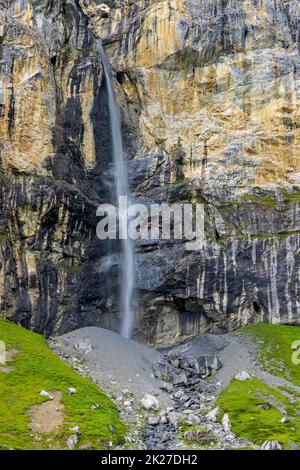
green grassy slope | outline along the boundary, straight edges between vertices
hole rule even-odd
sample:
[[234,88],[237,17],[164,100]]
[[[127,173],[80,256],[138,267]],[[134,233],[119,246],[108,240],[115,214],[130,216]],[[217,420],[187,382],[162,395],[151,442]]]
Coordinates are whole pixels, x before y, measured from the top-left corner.
[[[300,394],[289,387],[270,388],[260,380],[256,378],[243,382],[233,380],[219,398],[217,405],[222,409],[222,415],[228,412],[232,426],[232,431],[238,436],[243,437],[260,446],[267,440],[278,440],[285,449],[300,448]],[[290,381],[294,385],[300,386],[300,365],[293,363],[292,358],[293,351],[292,344],[300,338],[300,327],[294,326],[260,324],[250,325],[240,330],[240,333],[250,335],[257,346],[257,357],[262,369]],[[288,423],[279,422],[283,417],[282,411],[286,412]]]
[[[80,376],[56,356],[47,345],[43,337],[28,331],[10,322],[0,318],[0,340],[5,342],[7,351],[15,348],[19,351],[10,362],[7,362],[6,367],[16,367],[13,371],[7,374],[0,370],[0,449],[12,448],[17,449],[37,449],[66,448],[66,440],[72,433],[69,428],[78,425],[82,433],[77,447],[87,444],[94,449],[104,449],[111,441],[114,445],[123,442],[125,427],[119,418],[117,410],[114,405],[97,386]],[[31,407],[49,400],[38,395],[42,389],[49,392],[60,391],[62,395],[62,402],[64,406],[64,422],[58,431],[48,434],[38,434],[33,432],[30,426],[31,421],[30,412]],[[66,394],[68,387],[73,387],[77,388],[77,394],[71,395]]]
[[[300,364],[294,363],[292,359],[293,353],[292,345],[296,341],[300,341],[300,327],[296,326],[278,325],[273,325],[262,323],[250,325],[240,330],[242,333],[250,335],[254,340],[258,347],[258,359],[263,369],[273,374],[289,380],[295,385],[300,386]],[[299,344],[299,352],[300,350],[300,342]]]

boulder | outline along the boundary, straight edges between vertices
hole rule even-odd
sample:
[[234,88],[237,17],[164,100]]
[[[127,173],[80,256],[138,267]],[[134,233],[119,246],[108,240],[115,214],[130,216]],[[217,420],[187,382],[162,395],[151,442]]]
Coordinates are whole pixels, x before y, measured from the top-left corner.
[[204,356],[201,356],[198,360],[198,371],[199,375],[203,378],[205,378],[209,376],[214,372],[218,370],[222,367],[222,364],[218,356],[214,355],[208,355]]
[[155,426],[159,425],[160,421],[160,417],[156,416],[149,416],[148,419],[148,424],[151,426]]
[[182,385],[187,386],[188,382],[187,377],[185,373],[181,373],[174,376],[172,380],[173,380],[173,384],[174,386],[178,386]]
[[176,399],[181,399],[184,395],[185,397],[185,392],[184,394],[183,390],[180,390],[176,391],[173,395],[173,397]]
[[237,380],[242,382],[247,380],[251,379],[250,375],[246,372],[244,371],[242,371],[236,375],[235,378]]
[[161,382],[163,383],[158,387],[162,390],[167,392],[168,393],[172,393],[172,392],[174,388],[173,384],[165,382]]
[[154,377],[155,377],[166,382],[170,380],[170,375],[171,369],[170,371],[170,366],[168,363],[161,359],[155,361],[152,367],[153,369]]
[[160,407],[159,402],[155,396],[148,394],[144,396],[141,401],[141,405],[142,405],[144,409],[149,410],[159,410]]
[[218,421],[219,411],[220,413],[220,409],[221,408],[217,407],[214,409],[206,415],[207,419],[212,422],[216,422]]
[[222,419],[222,425],[225,432],[227,433],[231,432],[231,425],[230,423],[229,416],[226,412],[226,415],[225,413]]
[[92,351],[92,346],[88,338],[83,338],[81,339],[80,339],[75,343],[74,348],[80,355],[84,356],[90,354]]

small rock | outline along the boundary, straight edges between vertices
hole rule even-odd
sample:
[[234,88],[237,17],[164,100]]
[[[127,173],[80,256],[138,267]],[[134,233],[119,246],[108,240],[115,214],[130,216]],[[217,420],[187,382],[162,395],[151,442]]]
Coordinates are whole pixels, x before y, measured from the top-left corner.
[[181,399],[184,395],[185,397],[185,392],[184,394],[183,390],[179,390],[177,391],[173,394],[174,398],[179,399]]
[[222,424],[223,428],[226,433],[230,433],[231,431],[231,426],[229,418],[229,416],[226,412],[226,415],[225,413],[222,419]]
[[168,392],[166,393],[171,393],[173,391],[174,387],[172,384],[166,382],[162,382],[162,384],[158,387],[162,390]]
[[109,429],[111,433],[112,431],[112,433],[116,430],[116,426],[112,424],[109,424]]
[[185,402],[189,401],[189,397],[187,395],[183,395],[180,399],[180,403],[187,403]]
[[73,387],[69,387],[71,388],[68,388],[67,392],[69,395],[76,394],[77,394],[77,389]]
[[237,380],[242,382],[250,379],[251,378],[249,374],[247,372],[243,371],[242,371],[236,375],[235,378]]
[[168,423],[168,419],[167,416],[161,416],[160,419],[160,423],[164,425]]
[[130,400],[125,400],[124,403],[125,408],[126,407],[130,407],[132,405],[132,401]]
[[171,412],[170,414],[169,412],[168,419],[169,423],[174,427],[177,428],[178,424],[178,417],[176,413],[175,412]]
[[197,416],[193,414],[191,414],[189,415],[187,420],[188,424],[199,424],[200,422],[200,418]]
[[182,385],[187,386],[188,382],[187,377],[185,373],[180,373],[182,374],[175,375],[173,378],[173,385],[178,386],[178,385]]
[[192,440],[193,436],[193,432],[191,431],[185,431],[184,434],[184,439],[189,441]]
[[178,360],[179,358],[179,356],[177,352],[175,351],[169,351],[167,355],[168,360],[171,361]]
[[168,442],[169,440],[170,442],[171,437],[171,433],[170,433],[166,431],[162,436],[161,442],[164,443]]
[[148,419],[148,424],[151,426],[157,426],[160,422],[160,418],[156,416],[149,416]]
[[66,442],[69,449],[74,449],[78,442],[78,439],[77,434],[73,434],[75,435],[72,435],[68,437]]
[[206,416],[209,421],[216,422],[218,421],[218,417],[220,410],[220,409],[221,408],[217,407],[214,409],[206,415]]
[[285,424],[289,422],[289,418],[285,416],[286,417],[283,417],[280,421],[280,423]]
[[87,355],[91,353],[92,351],[92,346],[89,340],[90,339],[85,338],[84,339],[80,339],[74,346],[74,349],[81,355]]
[[79,426],[76,426],[69,429],[74,432],[78,435],[81,435],[81,431]]
[[282,450],[282,448],[278,440],[268,441],[269,440],[265,441],[261,448],[261,450]]
[[44,390],[43,389],[40,393],[40,396],[50,398],[48,399],[53,400],[53,396],[46,391]]
[[141,401],[141,405],[147,410],[159,410],[160,407],[159,402],[155,396],[148,394],[144,396]]
[[256,406],[264,410],[269,410],[271,408],[271,404],[267,403],[262,403],[264,404],[257,404]]

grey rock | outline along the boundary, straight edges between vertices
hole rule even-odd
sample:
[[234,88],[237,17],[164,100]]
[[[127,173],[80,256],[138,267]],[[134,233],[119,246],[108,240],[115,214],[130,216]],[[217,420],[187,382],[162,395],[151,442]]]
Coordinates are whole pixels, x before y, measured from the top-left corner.
[[223,428],[226,433],[230,433],[231,431],[231,426],[229,418],[229,416],[226,412],[226,415],[225,413],[222,419],[222,424]]
[[285,424],[289,422],[290,421],[288,417],[286,416],[284,416],[280,421],[280,423]]
[[40,393],[40,396],[47,398],[50,400],[53,400],[53,396],[48,392],[44,390],[43,389]]
[[76,446],[78,442],[78,438],[77,434],[73,434],[68,437],[66,442],[69,449],[74,449]]
[[156,416],[149,416],[148,419],[148,424],[152,426],[156,426],[159,425],[160,421],[160,417]]
[[74,346],[74,348],[79,354],[84,356],[90,354],[92,351],[92,346],[88,338],[81,338]]
[[152,395],[148,394],[144,396],[141,401],[141,405],[147,410],[159,410],[160,407],[158,399]]
[[166,393],[170,393],[172,392],[174,388],[173,384],[165,382],[164,382],[160,384],[159,388],[162,390],[168,392]]
[[190,424],[198,424],[200,423],[200,419],[199,416],[192,414],[190,414],[187,419],[187,423]]
[[217,407],[215,408],[206,415],[207,419],[212,422],[216,422],[218,421],[219,411],[220,413],[220,409],[221,408]]
[[282,448],[278,440],[268,441],[269,440],[265,441],[261,448],[263,450],[282,450]]
[[173,378],[173,385],[176,386],[182,385],[187,386],[188,382],[187,377],[185,373],[180,373],[182,374],[175,375]]
[[70,430],[74,432],[75,434],[80,435],[81,435],[81,431],[79,426],[73,426],[75,427],[71,427]]
[[172,434],[169,432],[165,431],[162,436],[161,442],[164,443],[165,443],[171,440]]
[[207,377],[210,375],[214,372],[218,371],[222,366],[222,364],[218,356],[214,355],[211,355],[207,356],[203,356],[199,358],[198,359],[199,374],[203,377]]
[[236,380],[241,381],[246,381],[250,379],[251,378],[249,374],[247,372],[243,371],[242,371],[236,375],[235,378]]

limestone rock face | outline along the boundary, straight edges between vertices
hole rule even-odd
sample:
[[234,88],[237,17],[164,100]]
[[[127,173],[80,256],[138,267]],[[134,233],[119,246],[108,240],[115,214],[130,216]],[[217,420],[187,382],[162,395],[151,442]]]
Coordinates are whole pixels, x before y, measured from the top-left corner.
[[129,176],[134,200],[147,204],[189,202],[205,204],[205,243],[197,252],[188,252],[182,242],[145,240],[136,244],[138,302],[135,334],[150,344],[167,345],[204,332],[221,332],[254,321],[299,323],[300,317],[300,185],[299,107],[300,95],[300,6],[297,0],[111,0],[1,1],[0,5],[0,126],[1,154],[0,277],[1,313],[27,326],[48,334],[67,331],[80,326],[97,325],[118,330],[119,318],[116,292],[118,280],[118,246],[108,246],[96,240],[96,206],[102,202],[109,202],[112,174],[110,133],[102,68],[97,55],[96,40],[101,37],[112,65],[115,89],[122,113],[124,142],[129,161]]
[[94,38],[88,28],[88,21],[74,1],[0,1],[0,39],[1,43],[0,66],[0,113],[1,117],[0,136],[1,145],[0,238],[0,309],[2,315],[45,334],[69,330],[81,323],[80,317],[89,317],[85,309],[91,308],[96,318],[98,307],[103,312],[108,297],[103,298],[104,305],[100,306],[99,296],[93,291],[94,275],[105,292],[105,279],[96,273],[103,250],[99,249],[95,235],[96,209],[101,200],[106,201],[110,182],[109,154],[110,142],[105,101],[102,84],[103,74]]

